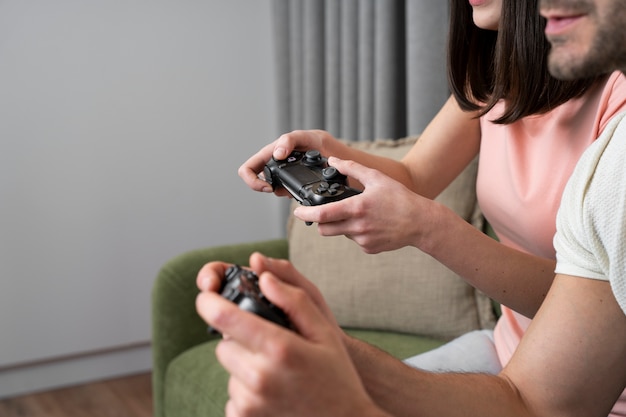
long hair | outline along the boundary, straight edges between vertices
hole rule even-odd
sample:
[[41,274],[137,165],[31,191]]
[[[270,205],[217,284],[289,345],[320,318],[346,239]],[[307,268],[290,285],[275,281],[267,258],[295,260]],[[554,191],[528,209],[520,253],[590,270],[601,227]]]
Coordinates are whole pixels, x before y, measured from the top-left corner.
[[502,11],[498,31],[483,30],[473,24],[472,9],[467,0],[450,0],[450,28],[448,43],[448,80],[451,91],[462,109],[470,111],[478,110],[480,116],[486,114],[500,99],[505,101],[505,112],[492,122],[500,124],[509,124],[526,116],[545,113],[573,98],[581,96],[599,77],[570,81],[557,80],[549,74],[547,64],[548,53],[550,45],[544,34],[545,20],[538,13],[538,0],[502,0]]

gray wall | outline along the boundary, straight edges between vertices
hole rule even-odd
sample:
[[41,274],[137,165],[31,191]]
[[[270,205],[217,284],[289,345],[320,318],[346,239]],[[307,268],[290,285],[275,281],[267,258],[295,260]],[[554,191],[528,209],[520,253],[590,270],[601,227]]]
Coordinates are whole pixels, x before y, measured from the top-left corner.
[[157,270],[169,257],[199,247],[283,236],[283,218],[280,199],[251,192],[238,178],[236,168],[251,154],[276,136],[270,0],[60,0],[0,1],[0,397],[69,383],[149,369],[150,291]]

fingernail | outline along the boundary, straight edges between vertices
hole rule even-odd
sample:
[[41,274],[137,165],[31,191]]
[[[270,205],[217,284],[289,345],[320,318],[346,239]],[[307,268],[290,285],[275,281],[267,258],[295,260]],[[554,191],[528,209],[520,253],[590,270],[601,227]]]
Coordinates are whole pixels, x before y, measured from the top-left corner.
[[282,147],[275,148],[274,155],[278,157],[278,159],[284,159],[287,157],[287,153],[286,149]]

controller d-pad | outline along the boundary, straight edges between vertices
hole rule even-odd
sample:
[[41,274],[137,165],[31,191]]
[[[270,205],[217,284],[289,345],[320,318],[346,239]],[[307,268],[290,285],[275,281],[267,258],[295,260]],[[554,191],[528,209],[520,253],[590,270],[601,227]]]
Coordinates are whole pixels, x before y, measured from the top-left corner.
[[337,194],[341,191],[342,185],[338,183],[334,183],[330,184],[327,182],[322,182],[315,188],[314,192],[317,194],[324,195],[322,194],[335,195]]
[[328,190],[330,186],[327,182],[321,182],[318,186],[316,190],[316,191],[318,194],[322,194]]

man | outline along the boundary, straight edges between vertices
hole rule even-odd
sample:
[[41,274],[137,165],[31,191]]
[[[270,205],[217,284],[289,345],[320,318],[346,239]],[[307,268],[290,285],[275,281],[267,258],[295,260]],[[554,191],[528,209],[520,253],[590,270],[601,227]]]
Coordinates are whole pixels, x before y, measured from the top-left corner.
[[[227,265],[219,262],[206,265],[198,275],[198,286],[204,290],[197,300],[198,311],[211,325],[226,335],[215,353],[230,374],[227,416],[551,416],[607,416],[626,383],[626,179],[626,122],[618,115],[581,160],[564,194],[555,243],[558,253],[557,275],[551,290],[513,358],[500,375],[432,374],[416,370],[373,348],[347,336],[340,330],[317,289],[286,261],[269,259],[257,254],[251,257],[251,268],[261,272],[261,287],[266,296],[288,314],[298,332],[290,332],[239,309],[215,293]],[[618,69],[626,71],[626,0],[546,0],[541,2],[541,13],[548,19],[546,34],[553,46],[550,58],[550,70],[559,77],[574,78]],[[339,170],[355,178],[367,175],[368,168],[336,160]]]

